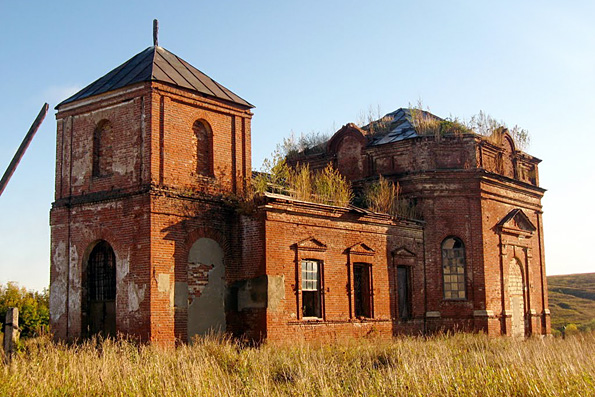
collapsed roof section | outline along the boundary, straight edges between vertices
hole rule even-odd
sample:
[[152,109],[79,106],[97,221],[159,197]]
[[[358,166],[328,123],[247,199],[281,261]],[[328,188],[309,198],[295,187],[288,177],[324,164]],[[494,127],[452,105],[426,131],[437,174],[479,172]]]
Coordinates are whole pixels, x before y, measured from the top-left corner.
[[[377,127],[379,123],[389,124],[383,128],[384,132],[374,135],[369,145],[380,145],[399,141],[420,136],[416,131],[412,122],[413,118],[411,114],[412,110],[408,108],[400,108],[390,113],[389,113],[379,120],[373,122],[363,127],[364,130],[369,130]],[[423,117],[431,119],[442,120],[441,118],[426,111],[417,110],[422,113]]]

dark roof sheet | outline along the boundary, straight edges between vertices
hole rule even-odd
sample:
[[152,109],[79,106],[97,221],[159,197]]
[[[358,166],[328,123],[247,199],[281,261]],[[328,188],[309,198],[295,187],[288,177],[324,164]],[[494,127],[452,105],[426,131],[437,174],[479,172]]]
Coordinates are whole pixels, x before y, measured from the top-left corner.
[[[373,140],[370,143],[370,145],[380,145],[388,143],[395,142],[420,136],[416,132],[411,120],[412,120],[411,113],[411,109],[407,108],[400,108],[382,117],[390,119],[390,126],[387,132],[374,136]],[[426,111],[422,111],[425,117],[435,118],[441,120],[442,119]],[[370,125],[363,127],[363,129],[368,129]]]
[[252,105],[171,52],[159,46],[152,46],[141,52],[56,106],[56,109],[65,104],[128,86],[136,83],[150,81],[158,81],[185,88],[213,97],[252,108]]

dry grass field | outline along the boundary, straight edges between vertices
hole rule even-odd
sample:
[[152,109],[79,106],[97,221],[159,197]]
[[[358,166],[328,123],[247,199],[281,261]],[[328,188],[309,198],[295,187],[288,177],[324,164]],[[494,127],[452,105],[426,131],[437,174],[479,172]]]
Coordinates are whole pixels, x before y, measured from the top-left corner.
[[329,344],[288,343],[284,345],[266,344],[257,348],[243,346],[232,341],[213,338],[200,339],[193,345],[170,349],[141,345],[125,341],[92,341],[84,344],[67,346],[50,342],[48,337],[28,340],[11,365],[0,365],[0,396],[83,395],[236,396],[279,396],[290,395],[345,396],[457,395],[578,396],[595,395],[595,334],[582,334],[564,339],[554,338],[518,340],[507,338],[489,338],[483,335],[458,334],[453,336],[417,337],[402,337],[387,341],[373,339],[340,341]]

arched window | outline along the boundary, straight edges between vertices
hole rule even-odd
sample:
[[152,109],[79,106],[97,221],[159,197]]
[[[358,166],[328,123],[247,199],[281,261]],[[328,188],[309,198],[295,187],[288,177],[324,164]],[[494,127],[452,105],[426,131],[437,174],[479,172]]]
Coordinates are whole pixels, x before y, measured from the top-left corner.
[[462,241],[456,237],[448,237],[443,241],[442,246],[443,283],[444,299],[466,299],[465,275],[466,271],[465,249]]
[[93,151],[92,174],[93,177],[102,177],[111,175],[112,169],[112,163],[113,151],[112,146],[113,140],[111,124],[106,120],[102,120],[97,125],[94,131],[93,138]]
[[193,126],[193,130],[196,137],[197,146],[196,147],[197,158],[196,167],[196,171],[198,175],[209,176],[213,176],[213,158],[212,153],[213,149],[212,140],[212,134],[210,126],[204,120],[196,120]]

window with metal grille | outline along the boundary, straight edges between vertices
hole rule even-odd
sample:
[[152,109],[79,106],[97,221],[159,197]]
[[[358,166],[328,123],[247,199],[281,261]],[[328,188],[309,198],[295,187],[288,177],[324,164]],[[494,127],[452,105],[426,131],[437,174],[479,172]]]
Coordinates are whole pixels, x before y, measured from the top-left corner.
[[465,250],[464,246],[461,240],[455,237],[449,237],[443,241],[442,246],[443,281],[444,299],[466,299],[465,275],[466,271]]
[[314,317],[321,318],[320,280],[320,262],[312,260],[305,260],[301,262],[302,280],[302,313],[303,317]]
[[115,256],[114,251],[107,242],[103,241],[95,246],[90,255],[89,260],[88,274],[89,296],[89,301],[108,301],[115,300],[116,292],[116,279]]

